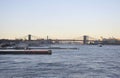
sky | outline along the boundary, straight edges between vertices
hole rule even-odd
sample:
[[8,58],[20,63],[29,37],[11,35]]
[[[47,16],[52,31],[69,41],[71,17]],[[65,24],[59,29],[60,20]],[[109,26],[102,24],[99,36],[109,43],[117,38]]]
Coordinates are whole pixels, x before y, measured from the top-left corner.
[[120,38],[120,0],[0,0],[0,39],[6,38],[10,39],[19,38],[29,34],[37,36],[41,38],[45,38],[47,35],[51,38],[77,38],[81,36],[86,35],[96,38],[105,37],[113,37]]

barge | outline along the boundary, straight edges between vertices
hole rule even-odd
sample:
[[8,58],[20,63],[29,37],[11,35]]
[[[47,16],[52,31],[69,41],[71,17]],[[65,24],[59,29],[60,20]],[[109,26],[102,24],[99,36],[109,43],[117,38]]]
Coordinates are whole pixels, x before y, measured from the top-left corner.
[[51,55],[52,53],[52,51],[50,50],[0,50],[0,54],[40,54]]

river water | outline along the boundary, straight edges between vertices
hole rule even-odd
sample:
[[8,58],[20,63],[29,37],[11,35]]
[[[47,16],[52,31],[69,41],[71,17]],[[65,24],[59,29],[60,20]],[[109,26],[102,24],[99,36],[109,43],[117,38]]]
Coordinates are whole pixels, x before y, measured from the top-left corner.
[[53,49],[52,51],[52,55],[0,55],[0,78],[120,78],[120,46],[106,45],[100,47],[96,45],[56,45],[59,46],[66,47],[70,47],[79,48],[77,49]]

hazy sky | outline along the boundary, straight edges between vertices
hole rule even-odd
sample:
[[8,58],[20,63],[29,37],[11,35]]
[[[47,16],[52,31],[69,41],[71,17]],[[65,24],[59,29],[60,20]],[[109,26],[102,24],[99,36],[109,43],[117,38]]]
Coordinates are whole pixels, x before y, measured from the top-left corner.
[[83,35],[88,35],[93,37],[97,37],[99,38],[100,36],[107,37],[115,37],[120,38],[120,0],[0,0],[0,38],[15,38],[24,36],[28,34],[30,34],[41,37],[45,38],[47,35],[51,37],[52,38],[76,38]]

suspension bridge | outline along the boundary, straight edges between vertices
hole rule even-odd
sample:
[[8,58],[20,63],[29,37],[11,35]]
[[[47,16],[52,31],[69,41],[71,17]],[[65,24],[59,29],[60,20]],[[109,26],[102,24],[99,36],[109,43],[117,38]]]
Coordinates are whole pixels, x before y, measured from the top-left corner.
[[74,39],[70,38],[72,39],[54,39],[48,37],[48,35],[46,39],[38,37],[39,36],[35,36],[30,34],[25,36],[24,36],[18,39],[21,39],[29,41],[39,40],[43,40],[55,42],[82,42],[84,44],[88,44],[89,42],[93,42],[97,40],[98,40],[98,39],[85,35],[81,36],[77,38],[72,38]]

